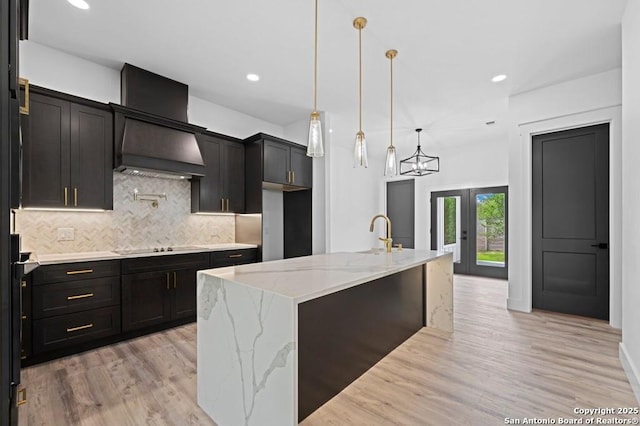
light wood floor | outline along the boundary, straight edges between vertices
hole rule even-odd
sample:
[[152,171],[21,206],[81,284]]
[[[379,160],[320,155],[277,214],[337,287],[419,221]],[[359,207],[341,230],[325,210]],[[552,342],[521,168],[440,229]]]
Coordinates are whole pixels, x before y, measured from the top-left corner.
[[[506,282],[457,276],[455,280],[455,331],[452,335],[424,328],[389,355],[341,393],[302,422],[305,426],[328,425],[494,425],[505,424],[505,417],[573,417],[573,408],[634,407],[638,405],[618,359],[620,333],[601,321],[544,312],[525,314],[506,311]],[[210,425],[214,424],[196,404],[196,326],[192,324],[23,370],[23,380],[28,389],[28,403],[20,407],[20,425]]]

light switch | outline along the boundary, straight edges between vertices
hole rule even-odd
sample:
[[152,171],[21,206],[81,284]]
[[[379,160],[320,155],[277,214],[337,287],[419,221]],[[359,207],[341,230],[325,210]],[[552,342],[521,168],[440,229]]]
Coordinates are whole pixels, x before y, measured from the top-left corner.
[[57,240],[60,241],[71,241],[75,240],[75,229],[73,228],[58,228],[57,231]]

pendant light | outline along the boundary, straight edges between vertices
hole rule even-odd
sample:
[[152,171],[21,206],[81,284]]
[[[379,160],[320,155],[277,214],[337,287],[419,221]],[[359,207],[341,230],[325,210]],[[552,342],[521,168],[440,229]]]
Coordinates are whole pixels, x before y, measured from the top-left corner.
[[362,129],[362,39],[361,34],[367,23],[366,17],[358,17],[353,21],[353,25],[358,31],[359,70],[359,131],[356,133],[354,151],[354,167],[368,167],[367,151],[365,135]]
[[400,175],[420,176],[424,176],[439,172],[439,157],[426,155],[421,149],[420,138],[420,132],[423,130],[419,128],[415,130],[418,136],[418,142],[417,149],[412,156],[405,159],[400,162]]
[[395,146],[393,144],[393,60],[398,54],[397,50],[389,50],[384,54],[390,61],[390,144],[387,150],[385,162],[385,169],[384,176],[391,177],[397,176],[398,172],[398,166]]
[[320,157],[324,156],[322,132],[322,125],[319,112],[317,110],[317,77],[318,47],[318,0],[315,0],[315,20],[314,43],[314,106],[310,118],[309,135],[307,149],[307,156],[312,157]]

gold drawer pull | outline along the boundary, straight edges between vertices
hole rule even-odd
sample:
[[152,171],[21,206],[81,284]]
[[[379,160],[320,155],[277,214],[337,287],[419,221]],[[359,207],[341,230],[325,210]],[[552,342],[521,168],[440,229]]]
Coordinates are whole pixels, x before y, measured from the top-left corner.
[[67,300],[74,300],[88,298],[92,297],[95,295],[92,293],[87,293],[85,294],[70,296],[67,297]]
[[27,281],[23,280],[22,282],[21,280],[21,286],[22,288],[26,288],[27,286]]
[[234,255],[230,255],[227,257],[232,258],[239,258],[243,256],[243,254],[232,254]]
[[21,319],[22,317],[22,320],[26,320],[27,318],[27,316],[26,315],[22,315]]
[[67,328],[67,333],[72,332],[90,328],[91,328],[95,325],[92,323],[89,324],[77,327]]
[[23,405],[23,404],[27,403],[27,399],[26,388],[25,388],[18,390],[16,401],[16,405],[19,406]]
[[67,271],[66,273],[67,275],[71,275],[86,274],[95,272],[93,270],[93,269],[85,269],[87,270],[83,270]]

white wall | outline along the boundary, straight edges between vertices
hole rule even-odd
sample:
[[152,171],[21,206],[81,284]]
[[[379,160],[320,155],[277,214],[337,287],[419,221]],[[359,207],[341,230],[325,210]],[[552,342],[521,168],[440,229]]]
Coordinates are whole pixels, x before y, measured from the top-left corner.
[[622,145],[622,163],[623,183],[622,187],[623,213],[622,221],[624,229],[622,240],[623,259],[622,264],[622,294],[623,298],[622,333],[622,342],[620,346],[621,360],[640,404],[640,288],[638,280],[640,276],[640,198],[640,169],[637,164],[640,157],[640,145],[637,139],[640,132],[640,1],[630,1],[627,5],[622,24],[623,65],[622,70],[622,124],[623,128]]
[[621,249],[621,178],[621,69],[614,70],[512,96],[509,100],[510,125],[509,134],[509,263],[509,290],[508,309],[530,312],[532,306],[531,215],[532,208],[531,199],[531,139],[532,135],[601,123],[610,123],[610,323],[617,328],[621,326],[621,270],[622,266]]
[[[30,83],[62,92],[106,103],[120,103],[120,70],[107,67],[31,41],[22,41],[20,45],[20,76],[29,79]],[[244,138],[259,132],[263,132],[276,136],[283,137],[282,127],[189,95],[189,121],[213,131],[240,138]]]
[[[330,220],[327,225],[327,252],[336,252],[367,250],[373,247],[381,247],[382,243],[376,239],[383,232],[369,233],[369,225],[373,216],[384,211],[380,206],[380,196],[379,189],[383,180],[383,172],[384,158],[374,158],[369,150],[369,168],[353,168],[353,148],[357,121],[344,116],[332,115],[331,124],[332,129],[327,171],[328,175],[327,188],[327,209]],[[378,230],[385,229],[378,224]]]

